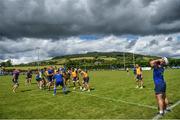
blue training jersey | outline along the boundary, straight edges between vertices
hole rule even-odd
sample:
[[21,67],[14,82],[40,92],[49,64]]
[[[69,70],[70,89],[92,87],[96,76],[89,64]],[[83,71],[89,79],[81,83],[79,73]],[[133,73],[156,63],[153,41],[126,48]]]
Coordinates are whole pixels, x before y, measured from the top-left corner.
[[154,81],[155,85],[161,85],[165,84],[164,77],[163,73],[164,75],[164,69],[161,65],[161,67],[154,67],[153,76]]
[[44,70],[39,71],[42,73],[40,74],[44,74]]
[[50,69],[49,71],[48,69],[48,74],[50,74],[54,73],[54,71]]
[[63,75],[61,74],[55,74],[54,77],[55,80],[56,78],[56,82],[63,82]]
[[35,80],[40,79],[40,75],[38,73],[35,78],[37,79]]

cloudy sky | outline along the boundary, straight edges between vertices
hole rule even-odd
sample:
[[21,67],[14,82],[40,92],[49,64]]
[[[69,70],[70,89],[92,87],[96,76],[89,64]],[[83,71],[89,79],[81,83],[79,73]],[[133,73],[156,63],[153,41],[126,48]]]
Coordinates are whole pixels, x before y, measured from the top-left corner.
[[35,48],[39,47],[40,57],[41,60],[50,58],[54,56],[79,53],[83,53],[95,51],[105,52],[116,51],[134,52],[140,54],[145,54],[163,56],[180,58],[180,0],[0,0],[0,62],[8,59],[12,59],[14,64],[31,62],[37,60],[37,51]]

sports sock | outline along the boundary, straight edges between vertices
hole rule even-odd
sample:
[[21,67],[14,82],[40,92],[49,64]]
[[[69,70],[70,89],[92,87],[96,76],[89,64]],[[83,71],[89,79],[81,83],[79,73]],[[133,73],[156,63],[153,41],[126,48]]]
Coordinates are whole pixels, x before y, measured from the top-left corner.
[[66,92],[66,88],[64,86],[62,90],[63,90],[63,94],[64,93]]
[[54,94],[56,94],[56,88],[54,88]]

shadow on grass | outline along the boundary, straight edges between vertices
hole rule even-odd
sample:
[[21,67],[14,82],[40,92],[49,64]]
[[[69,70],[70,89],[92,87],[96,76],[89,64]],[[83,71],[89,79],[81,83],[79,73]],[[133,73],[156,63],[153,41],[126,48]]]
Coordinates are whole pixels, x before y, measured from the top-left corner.
[[169,105],[173,105],[174,103],[173,102],[169,102]]
[[90,88],[91,91],[94,91],[96,89],[94,88]]
[[21,90],[21,92],[25,92],[32,91],[32,89],[29,89],[25,90]]
[[72,92],[69,90],[64,93],[61,91],[56,93],[56,95],[66,95]]

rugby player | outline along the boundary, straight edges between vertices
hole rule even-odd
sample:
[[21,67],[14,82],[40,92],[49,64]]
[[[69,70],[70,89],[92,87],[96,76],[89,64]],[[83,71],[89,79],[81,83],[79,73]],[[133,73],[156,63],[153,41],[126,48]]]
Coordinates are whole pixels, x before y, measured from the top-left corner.
[[36,78],[38,88],[41,89],[42,89],[42,76],[41,71],[37,70],[36,73],[35,80]]
[[82,89],[82,87],[79,80],[78,73],[77,69],[72,69],[71,76],[72,74],[72,79],[74,87],[73,90],[77,89],[76,88],[76,81],[79,85],[81,91]]
[[50,90],[50,89],[53,84],[53,79],[54,71],[52,67],[48,67],[47,74],[48,83],[47,84],[49,92]]
[[142,89],[143,87],[143,82],[142,69],[137,63],[136,65],[136,80],[137,84],[136,88],[138,88]]
[[65,80],[65,85],[68,86],[70,85],[70,75],[67,73],[69,72],[63,71],[63,76]]
[[83,91],[88,90],[86,91],[90,92],[89,79],[89,75],[88,74],[86,69],[86,71],[80,70],[78,71],[80,72],[83,79],[83,83],[82,81],[83,85]]
[[42,85],[43,88],[45,89],[47,81],[46,83],[47,80],[46,69],[45,67],[43,70],[42,68],[40,72],[41,72]]
[[62,71],[58,71],[60,70],[56,71],[56,73],[53,77],[53,78],[55,81],[54,87],[54,91],[53,95],[56,95],[56,89],[59,85],[62,86],[62,90],[65,95],[66,93],[65,79],[63,77]]
[[27,85],[31,84],[32,76],[32,72],[29,68],[26,75],[26,80],[25,84]]
[[164,79],[164,65],[168,64],[168,62],[167,58],[162,58],[164,59],[159,59],[150,61],[150,65],[153,69],[153,77],[155,88],[154,88],[156,100],[157,100],[158,107],[159,111],[158,114],[162,115],[166,112],[170,111],[169,107],[168,109],[168,104],[169,104],[168,100],[166,96],[166,83]]
[[18,80],[20,72],[18,69],[15,69],[13,72],[13,78],[12,79],[13,85],[12,89],[15,94],[16,92],[16,91],[19,85]]
[[129,74],[129,68],[127,66],[126,70],[128,76]]

